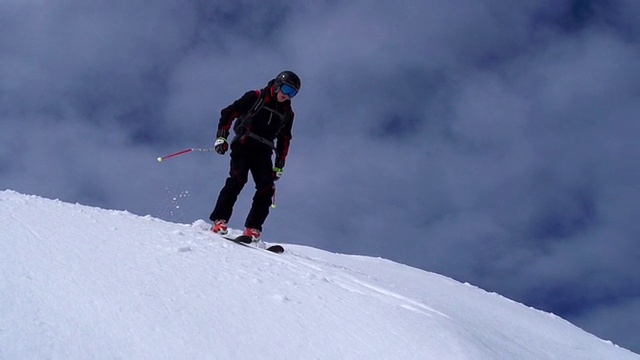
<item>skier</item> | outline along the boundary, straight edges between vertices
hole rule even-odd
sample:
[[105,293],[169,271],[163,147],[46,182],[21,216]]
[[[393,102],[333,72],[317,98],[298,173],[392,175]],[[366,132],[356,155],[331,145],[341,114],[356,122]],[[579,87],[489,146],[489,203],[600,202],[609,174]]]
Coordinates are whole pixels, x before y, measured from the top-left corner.
[[[291,107],[291,100],[298,92],[301,86],[300,78],[294,72],[286,70],[281,72],[262,89],[248,91],[240,98],[222,110],[214,147],[217,153],[224,155],[229,148],[227,139],[232,123],[236,120],[234,127],[235,135],[231,142],[230,165],[229,175],[219,195],[210,219],[213,223],[211,229],[214,233],[224,235],[228,233],[228,223],[238,196],[248,180],[248,174],[251,173],[256,188],[251,207],[245,221],[244,235],[250,236],[253,242],[259,242],[264,221],[266,220],[275,190],[275,183],[282,175],[292,136],[292,128],[294,113]],[[272,155],[275,150],[275,166],[272,162]]]

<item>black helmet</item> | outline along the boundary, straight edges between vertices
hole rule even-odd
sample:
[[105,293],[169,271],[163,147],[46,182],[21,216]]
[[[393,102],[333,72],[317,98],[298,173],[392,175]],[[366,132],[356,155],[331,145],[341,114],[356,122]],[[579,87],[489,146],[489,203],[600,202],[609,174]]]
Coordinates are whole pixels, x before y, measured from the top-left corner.
[[294,72],[287,70],[281,72],[276,76],[274,84],[276,92],[280,90],[281,86],[284,84],[288,85],[294,88],[298,92],[301,86],[301,81],[299,77]]

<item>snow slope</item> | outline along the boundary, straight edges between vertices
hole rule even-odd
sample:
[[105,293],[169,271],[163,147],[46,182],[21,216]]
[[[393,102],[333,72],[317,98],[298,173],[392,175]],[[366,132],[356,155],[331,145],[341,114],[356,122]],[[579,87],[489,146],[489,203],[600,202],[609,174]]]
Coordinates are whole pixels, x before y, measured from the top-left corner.
[[383,259],[335,254],[307,247],[285,244],[286,254],[279,255],[235,245],[207,231],[208,226],[202,219],[192,224],[177,224],[120,211],[106,210],[21,194],[8,190],[0,192],[0,359],[113,359],[553,359],[640,359],[638,355],[589,334],[557,316],[532,309],[476,287]]

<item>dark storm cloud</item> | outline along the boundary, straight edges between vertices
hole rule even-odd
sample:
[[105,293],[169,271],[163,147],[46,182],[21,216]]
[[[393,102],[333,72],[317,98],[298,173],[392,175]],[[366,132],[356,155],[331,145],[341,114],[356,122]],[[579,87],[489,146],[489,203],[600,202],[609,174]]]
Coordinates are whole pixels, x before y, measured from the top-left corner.
[[[402,6],[379,11],[352,6],[335,17],[354,20],[321,19],[314,34],[324,46],[313,49],[308,65],[323,54],[340,54],[318,64],[325,76],[317,80],[331,96],[328,102],[309,104],[310,108],[329,109],[310,128],[327,138],[311,142],[323,154],[303,157],[310,178],[299,180],[298,198],[335,199],[333,207],[318,207],[316,201],[297,201],[295,208],[307,206],[318,222],[303,221],[298,232],[324,233],[335,250],[381,254],[487,286],[538,307],[556,311],[578,321],[581,315],[602,305],[639,297],[637,262],[640,256],[637,248],[638,228],[631,220],[639,199],[637,154],[639,75],[638,50],[626,35],[634,32],[628,22],[616,20],[633,5],[621,3],[556,2],[535,8],[486,6],[403,10]],[[341,38],[335,44],[323,38]],[[532,285],[526,291],[522,285],[526,281]],[[429,31],[431,25],[441,31]]]
[[[187,222],[207,218],[227,171],[228,158],[208,153],[193,153],[158,164],[155,157],[188,147],[210,147],[220,109],[249,89],[261,87],[277,72],[288,67],[302,75],[302,91],[294,102],[296,117],[292,147],[283,179],[278,184],[278,204],[265,226],[266,238],[313,245],[330,250],[382,256],[467,281],[537,307],[559,313],[596,334],[638,351],[640,345],[623,333],[638,333],[637,323],[616,321],[627,311],[637,313],[640,228],[634,216],[640,203],[638,166],[640,97],[639,6],[633,1],[541,1],[532,3],[493,1],[414,2],[320,1],[307,4],[278,1],[160,1],[70,2],[16,1],[0,3],[0,119],[1,123],[0,181],[3,187],[27,193]],[[252,194],[250,184],[238,203],[232,225],[240,227]]]

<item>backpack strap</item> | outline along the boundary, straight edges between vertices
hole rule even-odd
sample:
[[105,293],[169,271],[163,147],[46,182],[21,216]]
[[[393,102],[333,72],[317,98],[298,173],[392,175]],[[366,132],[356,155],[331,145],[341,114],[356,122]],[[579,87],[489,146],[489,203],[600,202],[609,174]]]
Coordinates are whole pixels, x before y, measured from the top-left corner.
[[266,96],[266,91],[256,90],[258,97],[256,101],[249,111],[240,118],[236,120],[236,123],[234,127],[234,131],[238,134],[244,134],[247,130],[249,126],[254,115],[255,115],[261,110],[264,105]]

